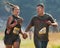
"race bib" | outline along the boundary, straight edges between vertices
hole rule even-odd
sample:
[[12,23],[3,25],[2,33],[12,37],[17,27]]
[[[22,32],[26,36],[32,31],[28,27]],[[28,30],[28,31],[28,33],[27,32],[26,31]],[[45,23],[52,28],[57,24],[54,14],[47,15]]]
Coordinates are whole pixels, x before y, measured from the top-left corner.
[[39,32],[39,34],[46,34],[46,27],[42,28]]
[[15,27],[13,31],[14,34],[19,34],[19,32],[20,28]]

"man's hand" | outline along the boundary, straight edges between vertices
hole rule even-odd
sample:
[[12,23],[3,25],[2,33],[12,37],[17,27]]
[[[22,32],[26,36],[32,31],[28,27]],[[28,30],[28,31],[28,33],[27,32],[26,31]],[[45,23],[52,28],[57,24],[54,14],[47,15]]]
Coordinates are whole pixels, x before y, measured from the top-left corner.
[[51,21],[46,21],[47,24],[50,25],[57,27],[58,25],[58,23],[57,22],[51,23]]
[[51,25],[51,21],[47,21],[45,22],[49,25]]
[[55,23],[51,23],[52,26],[57,27],[58,25],[58,23],[56,21]]

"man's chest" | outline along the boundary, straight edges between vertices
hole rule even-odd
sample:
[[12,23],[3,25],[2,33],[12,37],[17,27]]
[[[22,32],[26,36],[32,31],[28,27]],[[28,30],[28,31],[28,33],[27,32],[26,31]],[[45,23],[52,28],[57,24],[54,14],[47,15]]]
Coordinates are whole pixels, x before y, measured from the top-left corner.
[[34,26],[46,25],[48,25],[46,23],[48,20],[48,18],[37,18],[39,17],[35,18],[33,22],[34,22]]

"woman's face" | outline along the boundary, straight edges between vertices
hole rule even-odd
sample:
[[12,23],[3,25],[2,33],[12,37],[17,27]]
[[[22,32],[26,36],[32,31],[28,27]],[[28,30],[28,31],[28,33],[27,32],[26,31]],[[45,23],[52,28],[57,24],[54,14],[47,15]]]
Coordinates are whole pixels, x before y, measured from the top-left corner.
[[13,12],[15,15],[19,15],[20,11],[19,7],[15,7],[13,11]]

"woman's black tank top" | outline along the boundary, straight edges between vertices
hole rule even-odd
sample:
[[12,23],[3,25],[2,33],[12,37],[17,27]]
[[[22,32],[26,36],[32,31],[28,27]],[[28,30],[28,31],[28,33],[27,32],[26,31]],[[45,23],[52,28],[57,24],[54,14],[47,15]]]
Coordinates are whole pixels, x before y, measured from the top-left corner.
[[[5,30],[5,35],[19,35],[19,29],[21,32],[21,26],[22,25],[18,24],[10,30],[10,34],[7,34],[6,31],[7,33],[7,29]],[[13,15],[12,14],[13,19],[11,23],[12,24],[13,24],[15,20],[21,19],[23,19],[19,17],[19,18]]]

